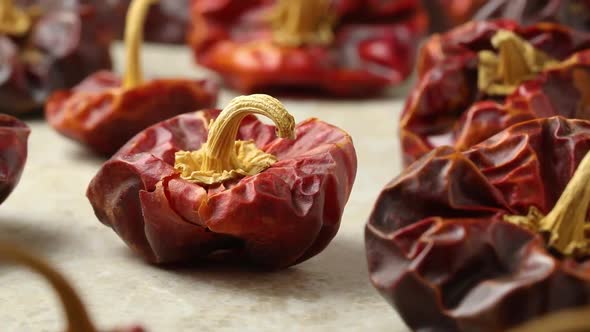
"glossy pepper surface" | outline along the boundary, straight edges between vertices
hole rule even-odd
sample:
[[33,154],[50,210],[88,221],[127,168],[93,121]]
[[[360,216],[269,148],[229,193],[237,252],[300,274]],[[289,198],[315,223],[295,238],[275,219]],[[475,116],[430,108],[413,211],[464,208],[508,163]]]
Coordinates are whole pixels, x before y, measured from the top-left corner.
[[149,6],[157,0],[135,0],[129,10],[126,41],[127,57],[125,78],[121,79],[114,73],[102,71],[94,74],[72,89],[53,93],[46,106],[46,119],[60,133],[84,144],[99,154],[111,155],[134,135],[150,125],[178,114],[214,106],[217,96],[217,88],[211,81],[187,79],[158,79],[144,82],[139,57],[139,47],[141,42],[143,22]]
[[26,161],[28,148],[27,143],[30,131],[27,125],[12,116],[0,114],[0,204],[7,198],[19,181]]
[[414,63],[416,47],[426,25],[418,0],[404,0],[377,1],[369,0],[257,0],[245,2],[238,0],[192,0],[192,27],[190,41],[198,63],[219,73],[228,85],[244,93],[267,91],[293,92],[294,90],[315,93],[320,92],[343,96],[361,96],[377,93],[388,86],[400,83],[411,73]]
[[[302,262],[323,250],[335,235],[356,174],[356,155],[350,136],[340,129],[316,119],[310,119],[297,124],[277,100],[265,95],[236,97],[223,111],[209,110],[181,115],[155,125],[138,134],[105,163],[89,185],[87,195],[99,220],[111,228],[136,252],[152,263],[189,263],[221,256],[269,268],[281,268]],[[274,137],[275,127],[263,124],[249,113],[263,114],[274,120],[279,138]]]
[[0,2],[0,63],[0,69],[4,74],[0,76],[0,112],[15,115],[20,115],[40,110],[49,94],[58,89],[69,88],[83,80],[85,76],[95,71],[112,67],[109,51],[111,35],[105,31],[96,18],[96,10],[90,6],[69,7],[60,1],[51,4],[21,7],[11,1]]
[[590,66],[590,35],[557,25],[547,23],[523,28],[510,21],[470,22],[445,34],[432,37],[422,48],[418,66],[419,80],[407,101],[400,120],[400,135],[405,164],[409,164],[435,147],[449,144],[463,150],[489,137],[512,124],[532,118],[560,115],[571,118],[589,118]]
[[590,188],[587,184],[590,174],[590,121],[551,117],[518,123],[463,152],[448,146],[437,148],[413,163],[384,188],[378,199],[366,228],[365,234],[368,265],[373,284],[414,331],[501,331],[548,313],[590,304],[590,236],[587,218]]

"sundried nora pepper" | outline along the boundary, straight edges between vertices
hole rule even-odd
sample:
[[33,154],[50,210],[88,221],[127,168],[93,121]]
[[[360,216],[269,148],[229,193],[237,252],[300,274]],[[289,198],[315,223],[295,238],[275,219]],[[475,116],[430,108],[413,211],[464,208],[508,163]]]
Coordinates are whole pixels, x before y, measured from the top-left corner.
[[[238,96],[223,111],[207,110],[181,115],[155,125],[141,132],[105,163],[89,185],[87,195],[99,220],[111,228],[136,252],[152,263],[194,262],[211,258],[225,257],[271,268],[287,267],[303,261],[322,251],[336,234],[356,173],[356,155],[350,136],[342,130],[316,119],[309,119],[296,125],[293,118],[278,100],[266,95]],[[274,120],[279,138],[274,137],[275,126],[266,125],[252,116],[254,112]]]
[[27,143],[30,132],[29,127],[21,121],[9,115],[0,114],[0,204],[7,198],[19,181],[27,158],[28,147]]
[[207,107],[213,107],[217,98],[217,87],[211,81],[186,79],[160,79],[144,82],[139,57],[139,48],[142,37],[143,23],[150,5],[159,0],[133,0],[128,13],[126,36],[126,72],[122,82],[113,72],[97,72],[69,91],[59,91],[52,95],[46,106],[46,116],[49,123],[62,134],[84,144],[99,154],[111,155],[115,152],[132,137],[146,127],[175,115],[193,111]]

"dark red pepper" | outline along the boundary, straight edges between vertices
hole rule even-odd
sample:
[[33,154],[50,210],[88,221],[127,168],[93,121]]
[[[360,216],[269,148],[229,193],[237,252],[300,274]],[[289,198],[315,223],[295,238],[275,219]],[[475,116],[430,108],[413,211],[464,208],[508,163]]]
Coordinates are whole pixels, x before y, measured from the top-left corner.
[[[294,120],[276,99],[262,94],[235,98],[220,114],[218,110],[208,110],[181,115],[152,126],[138,134],[105,163],[89,185],[87,195],[99,220],[112,228],[134,251],[153,263],[187,263],[223,257],[272,268],[287,267],[301,262],[321,252],[336,234],[344,208],[352,188],[356,172],[356,154],[350,137],[346,132],[316,119],[307,120],[295,126]],[[275,127],[263,124],[249,113],[263,114],[274,120],[280,137],[295,138],[291,140],[274,138]]]
[[28,127],[22,122],[15,118],[4,114],[0,114],[0,204],[7,198],[19,181],[27,158],[27,142],[30,131]]
[[[472,22],[429,40],[422,49],[418,65],[419,82],[406,103],[400,122],[400,135],[405,164],[409,164],[435,147],[449,144],[463,150],[489,137],[512,124],[528,119],[558,115],[574,118],[590,118],[590,80],[590,39],[590,35],[552,24],[544,24],[523,28],[509,21],[493,21],[489,22]],[[544,67],[526,69],[527,51],[544,61]],[[486,76],[497,75],[497,81],[485,85]],[[495,71],[490,74],[486,68],[494,66],[495,60]]]
[[141,41],[143,21],[152,0],[139,0],[133,2],[130,12],[127,35],[127,66],[124,80],[119,79],[116,74],[109,72],[98,72],[89,77],[71,90],[57,92],[51,96],[46,106],[46,117],[49,123],[62,134],[86,145],[97,153],[111,155],[133,136],[146,127],[175,115],[213,106],[216,102],[218,89],[211,81],[186,79],[160,79],[144,82],[139,62],[139,48]]
[[52,6],[20,7],[14,6],[11,1],[3,1],[1,5],[5,14],[0,20],[0,71],[6,74],[0,75],[0,112],[18,115],[40,110],[49,94],[55,90],[72,87],[89,74],[98,70],[111,68],[111,61],[109,51],[111,35],[104,30],[96,18],[95,8],[88,6],[83,6],[72,8],[56,4]]
[[192,17],[193,25],[190,40],[198,63],[219,73],[228,85],[244,93],[264,91],[297,92],[322,92],[342,96],[364,96],[378,93],[386,87],[402,82],[412,71],[417,45],[425,27],[425,20],[417,0],[380,1],[370,0],[255,0],[251,1],[231,0],[214,1],[210,0],[192,0]]
[[418,331],[503,331],[529,320],[549,313],[590,304],[590,241],[589,224],[586,219],[590,197],[590,188],[587,184],[590,172],[590,121],[552,117],[519,123],[462,152],[450,147],[440,147],[430,152],[411,165],[384,188],[377,201],[366,228],[366,248],[371,281],[411,328]]

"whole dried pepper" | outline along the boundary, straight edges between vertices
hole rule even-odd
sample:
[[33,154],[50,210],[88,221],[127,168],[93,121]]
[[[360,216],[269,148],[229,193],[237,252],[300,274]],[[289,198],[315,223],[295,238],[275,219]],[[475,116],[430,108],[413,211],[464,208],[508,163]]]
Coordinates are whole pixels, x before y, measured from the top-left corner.
[[365,234],[367,255],[371,281],[411,328],[417,331],[502,331],[544,314],[590,304],[590,228],[587,219],[590,196],[590,121],[552,117],[522,122],[509,128],[463,152],[450,147],[437,148],[415,162],[385,187],[380,195],[367,225]]
[[27,158],[27,142],[30,131],[26,124],[13,117],[4,114],[0,114],[0,204],[7,198],[19,181]]
[[590,83],[590,35],[549,23],[523,28],[510,21],[471,22],[443,35],[435,36],[428,41],[421,51],[418,66],[419,81],[405,105],[400,122],[400,134],[404,160],[408,164],[434,148],[443,145],[452,145],[462,150],[482,141],[512,124],[533,118],[560,115],[572,118],[590,118]]
[[362,96],[378,93],[386,87],[397,84],[404,80],[412,71],[417,45],[426,24],[418,0],[375,1],[371,0],[257,0],[245,2],[240,0],[192,0],[192,17],[193,27],[189,38],[198,63],[219,73],[228,85],[244,93],[267,91],[287,91],[322,92],[342,96]]
[[71,8],[64,5],[19,7],[10,0],[1,0],[0,5],[0,70],[4,74],[0,76],[0,112],[18,115],[40,110],[49,94],[58,89],[69,88],[80,82],[85,76],[97,70],[111,68],[111,61],[109,52],[110,34],[103,32],[97,19],[94,8],[87,6]]
[[[67,280],[47,262],[23,249],[17,247],[6,243],[0,243],[0,265],[5,265],[2,263],[8,263],[12,265],[20,265],[28,268],[34,272],[42,276],[52,287],[56,292],[63,306],[65,315],[67,320],[67,325],[64,331],[73,332],[99,332],[92,322],[78,294]],[[132,326],[134,327],[110,329],[109,332],[144,332],[145,330],[139,326]]]
[[142,37],[143,22],[150,5],[158,0],[134,0],[128,14],[126,37],[126,72],[122,81],[115,73],[102,71],[94,74],[69,91],[59,91],[52,95],[46,106],[46,116],[49,123],[62,134],[86,145],[97,153],[111,155],[133,136],[146,127],[175,115],[207,107],[211,107],[215,104],[217,96],[217,88],[211,81],[186,79],[160,79],[144,82],[139,57],[139,49]]
[[[356,174],[356,155],[350,136],[342,130],[316,119],[310,119],[295,125],[293,118],[278,100],[266,95],[236,97],[223,111],[207,110],[181,115],[157,124],[138,134],[105,163],[89,185],[87,195],[99,220],[111,228],[136,252],[152,263],[187,263],[212,259],[234,259],[270,268],[282,268],[299,263],[321,252],[335,235]],[[264,124],[249,114],[261,114],[273,120],[279,137],[288,139],[274,138],[275,127]]]

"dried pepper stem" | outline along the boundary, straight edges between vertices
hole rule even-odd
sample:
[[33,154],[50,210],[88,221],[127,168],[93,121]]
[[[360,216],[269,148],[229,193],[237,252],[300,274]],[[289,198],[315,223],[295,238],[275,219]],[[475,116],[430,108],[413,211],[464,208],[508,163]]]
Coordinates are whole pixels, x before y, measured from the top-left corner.
[[151,5],[158,2],[160,0],[133,0],[127,12],[125,32],[126,60],[126,69],[123,86],[125,89],[129,89],[143,83],[143,75],[141,67],[140,52],[140,47],[143,40],[143,32],[145,20]]
[[60,273],[55,270],[45,262],[21,249],[2,243],[0,243],[0,261],[7,261],[11,263],[26,266],[37,273],[43,276],[52,286],[56,291],[60,299],[63,304],[68,324],[66,331],[73,332],[83,331],[86,332],[98,332],[92,323],[86,310],[82,302],[75,291]]
[[506,95],[512,93],[518,86],[522,82],[532,77],[536,74],[550,67],[560,63],[542,51],[537,49],[531,44],[510,31],[504,30],[500,30],[491,39],[492,45],[498,50],[498,54],[487,50],[479,52],[478,83],[479,89],[491,95]]
[[181,177],[194,182],[206,184],[219,183],[235,177],[258,174],[276,162],[275,157],[260,150],[252,142],[236,141],[237,134],[241,121],[250,114],[259,114],[272,119],[277,128],[277,135],[282,138],[295,138],[295,122],[293,116],[289,114],[281,102],[271,96],[260,94],[241,96],[233,99],[210,126],[207,141],[198,151],[180,151],[176,153],[176,159],[175,168],[181,172]]
[[28,14],[24,11],[18,8],[13,4],[13,0],[0,0],[0,33],[16,36],[20,36],[25,34],[29,30],[32,23],[30,18]]
[[278,0],[271,17],[271,22],[273,29],[273,40],[280,45],[286,46],[297,47],[306,44],[328,44],[332,42],[333,38],[333,32],[334,16],[330,14],[331,4],[331,0]]

